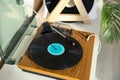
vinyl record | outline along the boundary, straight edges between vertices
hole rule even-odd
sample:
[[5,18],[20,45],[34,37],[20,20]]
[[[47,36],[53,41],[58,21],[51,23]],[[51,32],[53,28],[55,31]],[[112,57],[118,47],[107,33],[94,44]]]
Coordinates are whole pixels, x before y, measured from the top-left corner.
[[[32,60],[39,65],[45,68],[55,70],[61,70],[72,67],[73,66],[79,62],[82,57],[83,51],[81,45],[73,38],[72,37],[64,38],[57,33],[55,32],[50,32],[52,33],[47,33],[42,35],[38,38],[34,40],[33,41],[30,46],[30,48],[29,55]],[[75,45],[72,44],[74,41]]]
[[[60,0],[45,0],[46,3],[45,3],[49,12],[51,13],[52,11]],[[79,14],[78,10],[77,10],[76,6],[67,7],[67,5],[62,12],[62,13],[67,14]],[[93,6],[94,2],[94,0],[82,0],[83,3],[88,14],[90,12]]]

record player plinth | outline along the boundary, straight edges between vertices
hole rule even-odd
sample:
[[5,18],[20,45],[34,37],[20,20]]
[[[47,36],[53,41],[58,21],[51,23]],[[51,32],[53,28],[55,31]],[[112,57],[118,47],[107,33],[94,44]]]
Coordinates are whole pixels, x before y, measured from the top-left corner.
[[[41,74],[49,76],[58,78],[68,80],[89,80],[91,67],[93,53],[94,41],[94,37],[91,37],[89,41],[86,41],[84,37],[83,36],[83,35],[87,35],[92,33],[83,32],[75,30],[72,30],[72,37],[76,39],[82,46],[83,50],[83,56],[81,60],[80,59],[79,63],[74,66],[70,68],[68,68],[64,70],[52,70],[44,68],[38,65],[33,61],[30,59],[28,55],[29,51],[30,50],[27,50],[23,57],[21,59],[19,63],[18,62],[18,67],[22,69],[23,70],[30,72]],[[39,32],[38,33],[39,35]]]

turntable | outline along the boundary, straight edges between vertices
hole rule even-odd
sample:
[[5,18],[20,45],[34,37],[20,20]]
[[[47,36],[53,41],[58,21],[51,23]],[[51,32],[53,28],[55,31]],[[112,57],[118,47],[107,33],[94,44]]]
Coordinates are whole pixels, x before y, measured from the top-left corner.
[[[71,42],[68,41],[70,40],[65,39],[59,34],[54,31],[53,32],[49,29],[45,29],[47,30],[45,34],[45,32],[43,27],[41,27],[35,38],[32,42],[28,49],[27,50],[24,56],[23,56],[18,64],[18,67],[25,71],[35,73],[40,74],[58,79],[73,80],[89,80],[90,76],[90,72],[92,60],[94,43],[94,37],[91,37],[89,41],[86,41],[84,36],[82,35],[86,36],[92,34],[92,33],[77,31],[79,30],[73,30],[61,27],[60,29],[65,30],[66,30],[71,33],[68,35],[72,37],[68,38],[73,41]],[[76,44],[74,46],[72,43],[72,42]],[[59,48],[58,50],[56,49]],[[59,37],[59,41],[58,39]],[[56,27],[55,28],[56,30]],[[61,42],[62,41],[64,42]],[[43,45],[44,44],[46,45]],[[68,47],[70,48],[67,48]],[[70,50],[67,50],[68,49]]]

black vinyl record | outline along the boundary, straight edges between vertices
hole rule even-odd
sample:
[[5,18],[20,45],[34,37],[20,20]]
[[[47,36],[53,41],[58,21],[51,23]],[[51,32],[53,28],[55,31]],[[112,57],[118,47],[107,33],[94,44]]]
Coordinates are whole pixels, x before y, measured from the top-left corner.
[[[81,45],[73,38],[72,37],[64,38],[60,35],[58,33],[55,32],[48,33],[41,35],[40,37],[34,40],[33,40],[33,42],[31,43],[31,45],[30,45],[30,51],[29,51],[29,55],[32,60],[39,65],[45,68],[47,68],[47,69],[52,69],[52,70],[63,70],[63,69],[69,68],[73,66],[79,62],[82,57],[83,54],[83,51]],[[58,55],[55,54],[51,54],[51,52],[50,51],[53,51],[53,53],[54,53],[54,51],[57,51]],[[51,46],[50,51],[49,51],[49,47]],[[74,42],[75,44],[74,46],[72,43]],[[59,44],[57,46],[55,44]],[[52,50],[55,49],[55,50]],[[61,47],[59,48],[59,47]],[[51,48],[53,48],[51,49]]]
[[[51,13],[52,11],[60,0],[45,0],[45,3],[49,12]],[[76,6],[72,6],[74,7],[65,7],[62,12],[62,13],[67,14],[79,14],[78,10],[77,10]],[[94,0],[82,0],[83,4],[84,5],[87,12],[88,14],[90,12],[93,6],[94,2]]]

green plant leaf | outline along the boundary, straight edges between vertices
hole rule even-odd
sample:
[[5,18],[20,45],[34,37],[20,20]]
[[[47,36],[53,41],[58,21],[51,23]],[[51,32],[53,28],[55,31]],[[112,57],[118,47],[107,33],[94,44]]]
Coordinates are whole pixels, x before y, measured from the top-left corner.
[[103,6],[101,18],[101,34],[104,40],[109,43],[113,43],[119,41],[120,39],[120,4],[116,3],[118,4],[109,2],[106,1]]

